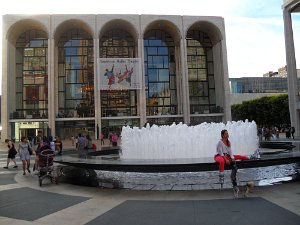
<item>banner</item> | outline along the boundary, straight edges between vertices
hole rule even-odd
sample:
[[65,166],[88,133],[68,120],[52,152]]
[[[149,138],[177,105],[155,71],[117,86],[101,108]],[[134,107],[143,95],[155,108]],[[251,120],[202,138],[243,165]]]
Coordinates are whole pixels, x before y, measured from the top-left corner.
[[142,86],[141,81],[142,81],[141,76],[142,76],[141,71],[141,62],[140,58],[98,58],[98,72],[99,80],[98,86],[99,90],[111,90],[134,89],[141,89]]

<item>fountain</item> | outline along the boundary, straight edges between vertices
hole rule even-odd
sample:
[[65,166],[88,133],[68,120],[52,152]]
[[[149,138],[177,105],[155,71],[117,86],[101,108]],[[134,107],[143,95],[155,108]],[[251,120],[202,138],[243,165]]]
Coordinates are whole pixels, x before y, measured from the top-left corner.
[[121,135],[122,137],[121,144],[122,152],[119,157],[122,159],[137,159],[141,160],[166,159],[180,159],[191,158],[195,159],[202,158],[213,157],[216,151],[216,145],[220,137],[221,130],[226,129],[229,133],[229,138],[232,144],[232,149],[235,154],[250,155],[258,148],[257,126],[254,121],[250,122],[246,121],[242,121],[222,123],[205,123],[195,126],[188,126],[185,124],[180,123],[176,125],[175,123],[169,126],[160,126],[154,125],[150,127],[148,123],[146,127],[140,128],[136,127],[130,128],[129,126],[123,127]]
[[[110,188],[122,188],[138,190],[195,190],[220,188],[218,172],[218,167],[213,158],[216,150],[216,145],[220,137],[221,130],[227,129],[229,133],[233,152],[237,154],[250,155],[258,148],[257,128],[255,122],[241,121],[236,122],[218,123],[205,123],[195,126],[188,126],[182,123],[169,126],[148,125],[142,128],[134,127],[123,127],[122,132],[120,159],[117,155],[105,155],[102,149],[94,153],[99,153],[87,159],[78,159],[77,156],[65,156],[56,157],[55,161],[61,164],[72,166],[61,170],[65,177],[73,182],[74,179],[80,183],[87,181],[91,185],[97,185]],[[261,185],[260,182],[268,183],[270,179],[274,178],[279,179],[289,179],[296,174],[299,174],[299,166],[300,154],[299,150],[291,151],[273,155],[265,155],[259,160],[248,160],[237,163],[240,176],[238,180],[240,184],[244,184],[249,180],[254,181],[256,185]],[[225,170],[225,179],[224,188],[231,188],[230,175],[230,171]],[[84,174],[81,176],[77,174]]]

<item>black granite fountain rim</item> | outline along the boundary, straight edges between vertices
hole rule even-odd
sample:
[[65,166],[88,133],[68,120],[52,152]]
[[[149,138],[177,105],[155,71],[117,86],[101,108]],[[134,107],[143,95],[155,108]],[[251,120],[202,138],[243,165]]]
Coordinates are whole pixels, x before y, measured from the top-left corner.
[[262,148],[281,149],[288,149],[290,150],[296,147],[291,141],[260,141],[259,143],[259,147]]
[[[209,171],[214,171],[218,170],[218,164],[214,162],[213,158],[193,159],[160,160],[123,160],[119,159],[115,160],[91,159],[80,159],[70,156],[65,157],[59,157],[55,158],[55,162],[60,164],[74,166],[83,168],[88,169],[110,171],[135,172],[157,173],[158,172],[164,173],[165,172],[186,172]],[[292,163],[300,163],[300,151],[287,154],[277,155],[264,157],[259,160],[255,160],[237,161],[238,168],[246,168],[265,167],[274,165],[278,165]],[[224,168],[227,170],[231,169],[231,167],[227,166]]]

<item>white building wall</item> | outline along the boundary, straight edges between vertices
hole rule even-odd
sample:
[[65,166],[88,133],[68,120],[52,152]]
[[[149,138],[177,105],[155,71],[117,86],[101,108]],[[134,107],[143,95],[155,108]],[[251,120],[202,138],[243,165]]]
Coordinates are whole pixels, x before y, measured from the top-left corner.
[[[96,60],[99,56],[99,36],[103,30],[111,26],[126,29],[136,39],[137,53],[137,57],[143,58],[144,54],[143,36],[145,31],[149,28],[161,25],[161,29],[167,30],[174,38],[176,49],[178,85],[179,100],[182,113],[185,122],[189,124],[189,109],[188,84],[186,60],[186,43],[185,36],[188,29],[197,24],[200,29],[208,34],[212,40],[214,47],[214,66],[216,93],[218,105],[224,108],[223,120],[226,121],[231,119],[229,99],[229,90],[225,27],[223,18],[219,17],[199,16],[178,16],[156,15],[113,15],[60,14],[56,15],[5,15],[3,18],[3,49],[2,53],[3,57],[2,78],[3,76],[2,87],[3,92],[2,99],[2,139],[10,138],[11,131],[9,114],[14,111],[15,93],[15,87],[11,87],[9,80],[15,80],[15,63],[14,44],[20,34],[29,29],[40,29],[44,31],[48,34],[48,65],[49,87],[48,91],[49,99],[49,118],[42,120],[48,122],[54,136],[55,128],[56,115],[58,111],[58,82],[56,78],[58,70],[57,65],[58,50],[57,49],[57,39],[61,33],[73,27],[79,27],[84,29],[92,35],[94,40],[95,106],[95,126],[101,123],[100,110],[100,94],[97,88],[97,65]],[[146,120],[145,84],[138,94],[139,114],[141,126]],[[144,85],[144,65],[143,67],[142,79]]]

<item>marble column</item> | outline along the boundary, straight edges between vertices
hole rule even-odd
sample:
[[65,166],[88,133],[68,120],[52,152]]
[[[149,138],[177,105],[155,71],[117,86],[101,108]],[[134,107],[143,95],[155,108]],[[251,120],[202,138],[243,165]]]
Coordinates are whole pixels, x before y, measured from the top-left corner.
[[300,103],[299,102],[297,75],[295,52],[294,43],[293,32],[291,16],[291,11],[289,11],[286,7],[283,11],[284,26],[285,42],[286,52],[287,74],[288,87],[289,97],[289,108],[290,112],[291,126],[295,126],[295,135],[299,137],[300,131],[300,127],[298,111],[299,107],[296,106]]

